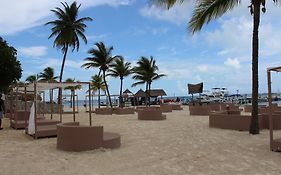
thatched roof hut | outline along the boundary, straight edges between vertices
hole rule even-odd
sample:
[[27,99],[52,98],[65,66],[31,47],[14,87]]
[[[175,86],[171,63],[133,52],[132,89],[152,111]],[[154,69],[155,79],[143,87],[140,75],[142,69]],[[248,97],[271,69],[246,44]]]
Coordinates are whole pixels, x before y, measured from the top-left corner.
[[133,96],[138,97],[146,97],[146,93],[141,89]]
[[167,96],[166,92],[162,89],[152,89],[149,91],[150,97]]

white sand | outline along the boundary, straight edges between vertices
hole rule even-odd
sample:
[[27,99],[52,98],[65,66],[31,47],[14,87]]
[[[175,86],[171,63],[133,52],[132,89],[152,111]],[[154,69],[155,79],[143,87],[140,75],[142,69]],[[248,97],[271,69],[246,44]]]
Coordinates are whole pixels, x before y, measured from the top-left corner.
[[[208,174],[218,175],[219,174],[259,174],[263,175],[268,174],[281,174],[281,153],[271,152],[269,149],[269,134],[268,130],[264,130],[258,135],[249,135],[248,132],[241,132],[229,130],[215,129],[208,128],[208,116],[188,116],[188,107],[184,107],[184,111],[176,111],[167,114],[167,120],[163,121],[137,121],[137,114],[133,115],[117,115],[107,116],[93,115],[93,123],[99,125],[103,125],[105,130],[120,133],[122,142],[121,148],[112,150],[106,150],[102,149],[91,151],[77,153],[60,151],[56,149],[56,138],[39,139],[35,140],[29,136],[25,135],[23,131],[10,129],[6,118],[4,125],[5,129],[0,132],[0,175],[21,175],[25,174],[44,175],[50,174],[70,175],[75,174],[84,175],[140,175],[145,174],[152,175],[157,174],[161,175]],[[77,118],[80,122],[87,124],[88,120],[88,114],[80,112]],[[71,121],[73,116],[64,114],[64,121]]]

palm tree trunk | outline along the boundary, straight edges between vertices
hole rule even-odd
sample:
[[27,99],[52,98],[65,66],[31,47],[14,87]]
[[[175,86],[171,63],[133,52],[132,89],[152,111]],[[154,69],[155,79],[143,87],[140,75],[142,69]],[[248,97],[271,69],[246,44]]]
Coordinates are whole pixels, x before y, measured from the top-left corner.
[[151,83],[149,83],[149,92],[148,90],[149,94],[148,92],[148,97],[149,107],[150,105],[150,95],[151,87]]
[[146,83],[146,92],[145,90],[146,94],[145,100],[145,104],[147,107],[148,95],[148,83]]
[[123,78],[120,78],[121,81],[120,88],[119,103],[119,107],[123,107],[122,101],[123,103],[122,94],[123,80]]
[[70,108],[74,107],[73,106],[73,90],[71,90],[71,93],[70,100],[71,98],[70,103]]
[[259,130],[258,111],[258,62],[259,42],[259,38],[258,34],[260,19],[260,10],[261,2],[259,1],[252,1],[253,3],[254,8],[253,19],[254,24],[253,25],[253,31],[252,50],[252,115],[249,133],[254,134],[259,134]]
[[100,108],[100,89],[98,89],[98,108]]
[[[67,43],[64,51],[64,54],[62,63],[61,68],[59,80],[60,84],[62,82],[63,72],[65,63],[68,50],[68,45]],[[61,104],[62,90],[63,89],[59,88],[58,100],[58,104]]]
[[51,105],[52,101],[52,90],[49,90],[50,103]]
[[105,79],[105,71],[103,71],[103,77],[106,88],[107,93],[109,100],[109,101],[111,108],[113,108],[111,100],[111,95],[110,97],[109,89],[107,83]]

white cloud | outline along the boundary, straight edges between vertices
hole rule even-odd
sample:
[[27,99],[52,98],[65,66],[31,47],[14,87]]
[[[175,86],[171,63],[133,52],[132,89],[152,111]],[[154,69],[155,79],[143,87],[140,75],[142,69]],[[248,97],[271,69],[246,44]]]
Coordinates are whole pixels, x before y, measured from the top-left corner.
[[200,65],[196,67],[198,68],[197,69],[201,72],[208,72],[208,66],[206,65]]
[[135,35],[144,35],[151,34],[149,35],[159,36],[167,34],[167,33],[169,30],[169,28],[165,27],[161,27],[155,28],[147,26],[146,27],[140,28],[135,28],[131,29],[133,30],[132,34]]
[[52,67],[56,70],[58,70],[60,68],[61,62],[59,59],[53,58],[50,58],[46,59],[39,61],[42,62],[40,68],[43,69],[47,67]]
[[87,39],[90,40],[98,40],[96,41],[103,39],[104,39],[110,36],[109,34],[101,34],[99,35],[93,35],[87,36]]
[[39,57],[45,56],[47,54],[47,50],[48,48],[44,46],[34,46],[30,47],[21,47],[18,49],[19,53],[26,57],[38,58]]
[[161,8],[155,5],[148,6],[148,5],[140,9],[140,14],[145,17],[155,18],[155,19],[167,21],[174,23],[179,25],[180,24],[186,23],[190,16],[193,7],[190,2],[186,2],[188,3],[178,4],[177,3],[174,7],[169,10],[165,9],[166,8]]
[[80,67],[85,63],[87,62],[83,61],[79,61],[73,60],[67,59],[69,60],[66,60],[65,66],[71,68],[72,68],[85,69]]
[[[206,40],[209,45],[207,46],[209,50],[218,50],[217,53],[218,56],[223,58],[236,58],[241,63],[250,63],[252,59],[252,21],[251,17],[239,16],[241,17],[234,17],[226,19],[219,20],[219,27],[213,31],[209,31],[200,33],[200,38],[197,42],[201,40]],[[280,21],[267,20],[265,24],[261,22],[259,33],[259,61],[265,59],[269,60],[280,55],[281,51],[281,36],[278,30],[275,29],[281,28],[281,24]],[[281,10],[280,13],[281,16]]]
[[233,58],[228,58],[224,63],[224,65],[235,68],[235,69],[239,69],[241,66],[239,60],[235,58],[231,59]]
[[[0,13],[1,18],[0,19],[0,35],[8,35],[13,34],[20,31],[40,25],[42,25],[47,21],[41,21],[45,18],[53,14],[49,11],[56,7],[61,6],[59,1],[45,0],[8,0],[10,1],[1,0]],[[82,4],[81,7],[83,9],[100,5],[107,5],[114,6],[125,5],[129,5],[135,1],[133,0],[78,0],[77,2]],[[71,3],[73,2],[70,0],[66,0],[66,2]]]

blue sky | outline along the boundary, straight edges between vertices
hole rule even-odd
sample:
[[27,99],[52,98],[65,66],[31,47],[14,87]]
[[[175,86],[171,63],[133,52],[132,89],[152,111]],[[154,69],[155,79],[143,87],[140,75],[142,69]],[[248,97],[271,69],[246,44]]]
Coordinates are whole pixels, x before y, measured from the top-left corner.
[[[87,23],[86,35],[88,39],[88,45],[81,44],[79,52],[69,52],[63,78],[74,78],[81,81],[89,81],[91,76],[97,73],[96,69],[86,70],[80,67],[84,63],[83,59],[90,55],[86,53],[97,42],[102,41],[108,46],[114,46],[113,54],[123,56],[134,65],[141,56],[153,56],[157,61],[159,72],[168,76],[152,83],[152,88],[164,88],[169,96],[180,95],[187,95],[187,83],[195,83],[204,82],[204,89],[208,90],[214,87],[227,87],[231,93],[235,93],[238,88],[240,93],[251,93],[251,48],[252,18],[247,7],[249,3],[244,1],[238,8],[204,27],[201,32],[192,35],[187,30],[187,22],[191,15],[193,4],[187,3],[175,7],[168,11],[152,5],[146,0],[80,0],[76,2],[82,3],[80,17],[89,16],[95,20]],[[60,70],[62,55],[61,51],[53,47],[53,39],[48,39],[50,32],[50,26],[43,26],[46,22],[55,19],[50,10],[60,5],[60,1],[44,0],[0,0],[1,4],[0,11],[0,35],[11,45],[18,50],[18,59],[22,62],[23,72],[22,81],[28,76],[40,72],[48,66],[54,67],[58,76]],[[266,92],[266,68],[270,66],[281,66],[281,37],[280,33],[281,23],[279,19],[281,15],[281,8],[268,1],[266,13],[261,15],[259,72],[260,78],[260,92]],[[119,79],[109,78],[110,90],[112,94],[119,94]],[[132,80],[129,76],[124,83],[124,89],[129,87],[134,93],[140,88],[144,89],[144,85],[131,89]],[[281,76],[273,75],[274,85],[272,90],[279,92]],[[73,1],[65,0],[70,3]]]

